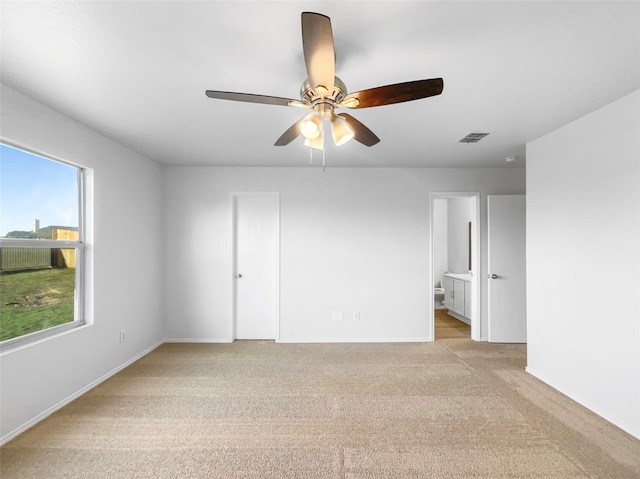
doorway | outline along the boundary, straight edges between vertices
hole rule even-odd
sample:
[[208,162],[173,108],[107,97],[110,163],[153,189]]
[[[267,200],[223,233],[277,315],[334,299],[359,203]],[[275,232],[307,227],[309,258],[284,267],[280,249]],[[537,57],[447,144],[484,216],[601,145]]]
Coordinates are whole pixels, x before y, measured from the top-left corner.
[[230,194],[231,213],[232,277],[232,327],[234,339],[256,339],[279,340],[279,269],[280,259],[279,194],[267,192],[243,192]]
[[[431,193],[430,202],[431,238],[431,254],[430,271],[431,285],[430,294],[432,299],[430,308],[429,327],[431,338],[436,339],[436,332],[442,334],[447,331],[457,337],[463,334],[466,326],[467,336],[476,341],[481,340],[479,294],[480,284],[480,194],[476,192],[439,192]],[[439,323],[436,330],[436,317]]]

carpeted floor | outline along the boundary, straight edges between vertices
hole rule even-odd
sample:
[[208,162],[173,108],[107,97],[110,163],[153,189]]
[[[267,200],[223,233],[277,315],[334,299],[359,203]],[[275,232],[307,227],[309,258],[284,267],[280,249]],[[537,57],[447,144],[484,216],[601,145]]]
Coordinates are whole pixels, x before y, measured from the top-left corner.
[[525,373],[525,345],[495,345],[454,338],[428,343],[362,344],[282,344],[260,341],[238,341],[232,344],[165,344],[1,448],[1,478],[61,478],[219,478],[223,479],[294,478],[402,479],[433,478],[640,478],[640,442]]

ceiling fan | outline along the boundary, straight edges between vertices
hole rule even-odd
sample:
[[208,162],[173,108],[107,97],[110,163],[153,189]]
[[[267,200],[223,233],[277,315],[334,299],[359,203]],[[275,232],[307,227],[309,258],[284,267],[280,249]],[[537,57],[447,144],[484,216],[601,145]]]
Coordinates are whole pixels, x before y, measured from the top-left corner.
[[253,94],[207,90],[206,95],[210,98],[276,105],[302,107],[312,111],[293,125],[275,142],[275,146],[285,146],[301,135],[305,137],[305,145],[315,149],[324,150],[323,120],[327,120],[330,124],[331,133],[335,144],[339,146],[353,139],[369,147],[377,144],[380,140],[369,128],[347,113],[335,114],[335,109],[344,107],[352,109],[380,106],[420,99],[441,94],[443,90],[443,78],[419,80],[377,87],[348,94],[347,89],[343,81],[335,75],[335,56],[331,20],[326,15],[304,11],[301,15],[303,50],[308,78],[303,83],[300,90],[300,100]]

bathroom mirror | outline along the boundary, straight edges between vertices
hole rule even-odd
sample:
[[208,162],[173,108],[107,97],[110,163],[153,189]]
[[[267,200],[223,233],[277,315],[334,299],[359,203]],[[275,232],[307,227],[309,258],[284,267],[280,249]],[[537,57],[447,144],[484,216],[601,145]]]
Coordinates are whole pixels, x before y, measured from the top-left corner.
[[468,270],[471,271],[472,269],[472,222],[469,222],[468,225]]

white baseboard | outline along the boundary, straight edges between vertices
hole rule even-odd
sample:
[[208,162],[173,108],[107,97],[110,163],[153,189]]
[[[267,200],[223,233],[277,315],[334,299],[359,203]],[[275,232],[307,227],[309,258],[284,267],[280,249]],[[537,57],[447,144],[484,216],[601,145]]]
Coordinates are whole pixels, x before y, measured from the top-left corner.
[[612,424],[638,439],[640,439],[640,430],[613,416],[609,413],[600,409],[578,395],[557,384],[544,375],[538,373],[529,367],[525,367],[525,371],[554,389],[583,406]]
[[174,338],[172,339],[166,339],[162,342],[167,343],[231,343],[235,341],[230,338]]
[[140,353],[86,386],[36,416],[26,423],[0,438],[0,446],[3,445],[35,425],[66,405],[89,391],[116,374],[160,346],[163,342],[161,341]]
[[471,325],[471,320],[467,318],[461,316],[456,313],[451,311],[449,309],[447,314],[462,322],[463,322],[466,324]]
[[416,338],[280,338],[278,342],[281,343],[379,343],[410,342],[418,343],[427,342],[433,342],[433,339],[422,337]]
[[[382,343],[405,342],[433,342],[433,339],[420,337],[418,338],[280,338],[275,340],[276,343]],[[174,338],[176,339],[166,339],[163,343],[215,343],[222,344],[233,343],[235,339],[223,338],[195,339]]]

